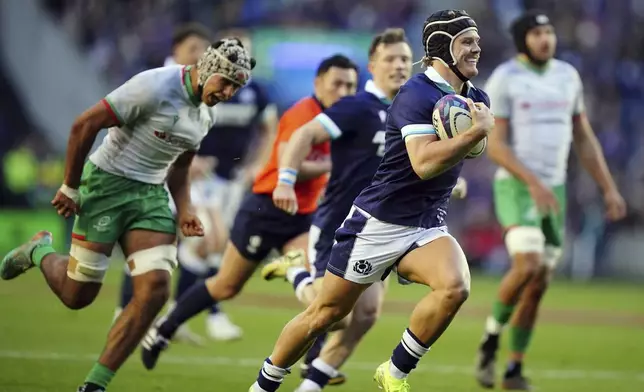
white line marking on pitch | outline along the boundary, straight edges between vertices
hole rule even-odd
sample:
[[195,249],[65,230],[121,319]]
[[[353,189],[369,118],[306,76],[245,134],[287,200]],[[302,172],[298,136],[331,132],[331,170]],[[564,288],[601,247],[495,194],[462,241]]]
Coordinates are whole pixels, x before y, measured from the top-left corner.
[[[580,370],[570,369],[566,370],[548,369],[530,370],[530,373],[541,378],[550,379],[566,379],[570,380],[581,379],[608,380],[633,380],[644,382],[644,373],[640,373],[605,370]],[[203,366],[222,365],[259,368],[264,359],[238,358],[226,357],[180,356],[167,355],[162,358],[163,362],[180,365],[196,365]],[[9,359],[41,360],[56,361],[85,362],[97,360],[98,354],[80,354],[49,352],[14,351],[0,350],[0,358]],[[418,366],[415,371],[431,373],[472,375],[473,371],[472,367],[460,366],[438,365],[426,366]],[[372,371],[379,365],[378,363],[356,362],[348,362],[343,368],[359,370]]]

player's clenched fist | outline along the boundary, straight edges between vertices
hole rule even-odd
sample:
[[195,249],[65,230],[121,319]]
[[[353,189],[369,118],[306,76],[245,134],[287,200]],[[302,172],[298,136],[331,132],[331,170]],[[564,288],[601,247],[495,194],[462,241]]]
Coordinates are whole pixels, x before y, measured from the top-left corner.
[[560,207],[556,197],[553,191],[548,187],[543,184],[539,181],[535,181],[537,182],[528,185],[528,189],[533,200],[537,208],[540,213],[545,215],[550,214],[555,214],[560,211]]
[[201,237],[204,236],[204,229],[202,223],[195,213],[189,212],[179,213],[178,219],[178,223],[182,233],[186,237],[192,237],[197,236]]
[[483,130],[489,133],[494,127],[494,116],[491,110],[487,106],[479,102],[475,103],[468,97],[467,102],[472,118],[472,122],[473,126],[477,126]]
[[80,195],[78,189],[73,189],[65,185],[63,185],[57,192],[55,196],[51,202],[52,206],[56,209],[58,214],[67,218],[73,214],[77,214],[79,211]]
[[273,192],[273,201],[275,206],[292,215],[296,215],[298,208],[297,197],[294,189],[291,185],[279,183]]
[[625,201],[617,190],[613,189],[604,195],[604,200],[606,207],[606,212],[607,218],[611,221],[617,221],[623,219],[626,215],[627,210]]

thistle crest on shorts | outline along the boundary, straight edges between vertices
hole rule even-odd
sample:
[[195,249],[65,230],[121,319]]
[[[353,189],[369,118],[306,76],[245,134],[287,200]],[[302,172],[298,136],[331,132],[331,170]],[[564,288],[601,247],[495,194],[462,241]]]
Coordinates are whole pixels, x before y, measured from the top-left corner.
[[355,263],[353,267],[354,272],[364,275],[368,275],[372,270],[373,269],[372,264],[365,260],[360,260]]

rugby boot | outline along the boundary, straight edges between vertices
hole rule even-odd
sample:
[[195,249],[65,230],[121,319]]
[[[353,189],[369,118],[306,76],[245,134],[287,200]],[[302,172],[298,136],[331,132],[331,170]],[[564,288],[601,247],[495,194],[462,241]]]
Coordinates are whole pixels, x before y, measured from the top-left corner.
[[0,278],[4,280],[10,280],[15,278],[24,273],[35,266],[31,256],[34,249],[40,246],[51,245],[53,241],[52,234],[46,231],[41,231],[32,237],[30,241],[14,249],[5,256],[0,263]]
[[410,392],[411,388],[406,378],[404,379],[398,379],[392,376],[389,370],[391,362],[389,359],[388,361],[382,364],[378,367],[374,376],[374,380],[379,388],[385,392]]
[[483,388],[490,389],[494,388],[495,382],[495,373],[496,355],[499,345],[499,335],[489,334],[486,333],[480,346],[477,356],[477,360],[475,372],[475,376],[477,381]]
[[306,254],[303,250],[294,250],[288,252],[282,256],[275,259],[264,266],[261,271],[262,278],[266,280],[271,280],[277,278],[286,278],[288,269],[292,267],[304,267]]

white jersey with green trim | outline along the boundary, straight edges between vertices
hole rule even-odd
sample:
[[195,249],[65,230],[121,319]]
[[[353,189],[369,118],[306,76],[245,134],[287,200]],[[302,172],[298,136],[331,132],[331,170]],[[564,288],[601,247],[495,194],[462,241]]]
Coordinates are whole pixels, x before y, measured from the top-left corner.
[[[572,139],[573,117],[585,111],[583,100],[583,86],[579,75],[573,66],[563,61],[555,59],[551,60],[543,70],[538,70],[520,58],[515,58],[504,63],[497,67],[488,80],[485,89],[489,96],[492,110],[497,118],[507,118],[509,122],[509,143],[514,153],[522,163],[545,183],[551,186],[564,184],[566,179],[567,165]],[[507,170],[501,168],[497,171],[496,178],[506,178],[512,175]]]
[[124,84],[106,96],[103,102],[118,122],[118,126],[110,128],[101,145],[89,158],[95,165],[109,173],[150,184],[164,184],[171,164],[183,153],[190,150],[197,151],[202,140],[214,124],[214,110],[199,102],[192,90],[188,67],[177,65],[148,70],[137,74]]

